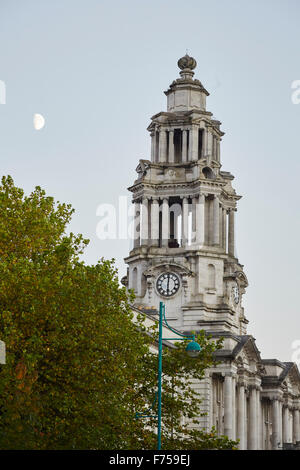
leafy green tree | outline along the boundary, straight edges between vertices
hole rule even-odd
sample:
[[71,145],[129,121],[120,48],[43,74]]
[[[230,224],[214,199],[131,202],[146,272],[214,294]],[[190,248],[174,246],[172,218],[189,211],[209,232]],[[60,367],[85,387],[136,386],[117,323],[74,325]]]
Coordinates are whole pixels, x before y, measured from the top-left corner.
[[[144,330],[143,315],[137,314],[134,320],[130,304],[133,299],[119,283],[113,262],[102,259],[92,267],[79,260],[88,242],[81,235],[67,234],[67,228],[73,213],[70,205],[55,203],[39,186],[28,196],[15,186],[11,177],[3,177],[0,189],[0,337],[7,345],[7,364],[0,370],[0,449],[115,449],[156,448],[155,420],[149,421],[134,418],[135,413],[144,409],[151,403],[156,390],[157,357],[148,349],[155,336]],[[163,444],[165,448],[233,448],[235,443],[212,433],[208,434],[189,428],[182,423],[182,415],[196,421],[200,413],[199,403],[190,381],[202,377],[206,367],[212,364],[212,352],[219,346],[211,342],[202,334],[199,339],[203,347],[200,358],[192,361],[183,354],[182,347],[164,352],[163,425],[164,429]]]

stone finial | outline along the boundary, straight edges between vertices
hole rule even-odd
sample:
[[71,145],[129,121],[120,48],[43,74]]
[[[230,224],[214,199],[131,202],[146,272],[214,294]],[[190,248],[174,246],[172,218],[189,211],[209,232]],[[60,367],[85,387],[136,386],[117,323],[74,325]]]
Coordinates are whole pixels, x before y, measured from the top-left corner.
[[196,60],[192,57],[190,57],[187,53],[186,55],[179,59],[177,63],[179,68],[182,70],[187,69],[188,69],[192,70],[196,68],[197,64]]

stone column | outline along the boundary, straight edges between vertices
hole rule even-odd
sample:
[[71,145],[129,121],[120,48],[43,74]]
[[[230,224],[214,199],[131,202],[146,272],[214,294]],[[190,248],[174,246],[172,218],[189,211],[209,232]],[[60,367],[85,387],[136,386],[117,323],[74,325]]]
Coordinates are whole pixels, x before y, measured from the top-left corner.
[[235,439],[236,439],[236,417],[237,409],[236,404],[237,400],[236,393],[236,378],[234,375],[232,378],[232,412],[233,416],[232,423],[232,438]]
[[226,209],[223,208],[222,210],[223,228],[223,236],[222,245],[224,249],[225,253],[227,250],[227,213]]
[[165,130],[161,129],[159,133],[159,162],[166,162],[167,158],[166,152],[167,150],[167,135]]
[[294,411],[294,440],[295,442],[299,442],[300,440],[300,415],[299,408],[295,408]]
[[196,206],[196,243],[201,244],[199,245],[204,245],[205,237],[205,197],[204,193],[199,195],[198,203]]
[[169,152],[168,159],[169,163],[173,163],[174,161],[174,130],[170,130],[169,133]]
[[182,241],[182,247],[187,246],[188,240],[188,198],[186,197],[185,196],[182,200],[182,231],[181,235]]
[[232,398],[232,377],[231,373],[226,373],[224,383],[224,434],[230,438],[228,439],[232,439],[233,425],[233,421]]
[[152,131],[150,135],[151,135],[151,161],[154,162],[155,162],[156,148],[156,135],[155,131]]
[[273,450],[277,450],[279,449],[278,444],[280,444],[279,431],[279,421],[280,423],[279,414],[279,402],[277,398],[278,397],[274,397],[272,401],[272,448]]
[[170,212],[173,211],[174,217],[174,239],[176,239],[178,243],[179,236],[178,223],[178,218],[181,213],[181,205],[178,201],[178,203],[172,204],[172,206],[170,208]]
[[216,157],[217,161],[220,162],[220,142],[221,141],[217,140],[216,145],[217,156]]
[[197,225],[196,220],[196,213],[197,203],[197,199],[198,198],[194,197],[192,199],[192,227],[191,242],[194,243],[196,242],[196,229]]
[[198,159],[198,128],[196,125],[192,125],[191,132],[191,140],[190,144],[191,152],[191,156],[190,160],[193,161],[197,161]]
[[293,412],[291,408],[292,407],[288,407],[288,433],[287,438],[288,436],[288,442],[291,443],[293,442]]
[[163,200],[162,207],[162,246],[168,246],[169,239],[170,225],[170,216],[169,209],[168,198],[164,198]]
[[182,162],[186,162],[187,160],[188,155],[187,154],[187,132],[189,132],[185,129],[183,129],[182,132]]
[[262,449],[262,442],[263,444],[262,433],[263,429],[262,428],[262,414],[260,393],[260,388],[258,388],[256,389],[257,411],[257,449],[260,450]]
[[237,407],[238,409],[237,430],[237,438],[240,440],[239,447],[240,450],[246,450],[245,433],[246,418],[245,413],[245,387],[244,382],[240,382],[239,384],[238,391],[238,403]]
[[151,245],[156,246],[160,245],[159,244],[159,203],[158,199],[154,199],[152,200],[151,211]]
[[285,442],[291,443],[292,441],[292,428],[290,420],[290,410],[289,405],[287,405],[283,407],[283,443],[287,443]]
[[148,244],[149,231],[148,228],[148,200],[145,196],[142,200],[142,205],[141,207],[142,211],[142,215],[141,234],[141,245],[143,246],[147,246]]
[[203,129],[202,142],[202,156],[203,158],[207,158],[207,137],[208,133],[207,132],[207,128],[205,128]]
[[234,248],[235,244],[234,235],[235,235],[234,222],[234,210],[230,208],[229,215],[228,234],[228,254],[234,257],[235,256],[235,252]]
[[207,131],[207,163],[210,164],[212,159],[212,137],[213,137],[211,132]]
[[221,248],[223,245],[223,209],[221,205],[219,205],[219,244]]
[[282,399],[279,399],[278,401],[279,425],[279,430],[278,437],[279,447],[282,448],[283,438],[283,404]]
[[249,430],[249,437],[248,441],[249,445],[249,449],[252,450],[257,449],[257,436],[258,432],[257,425],[257,396],[256,389],[254,386],[250,389],[249,408],[249,417],[250,421]]
[[216,160],[216,156],[215,143],[215,137],[216,136],[212,135],[212,160]]
[[134,241],[134,248],[138,248],[140,245],[140,202],[135,201],[134,203],[135,207],[134,218],[134,235],[133,233]]
[[217,195],[214,195],[213,206],[213,245],[219,245],[219,240],[220,242],[219,235],[219,229],[220,231],[219,222],[219,200]]
[[289,428],[289,409],[287,405],[283,407],[283,443],[289,443],[291,442]]

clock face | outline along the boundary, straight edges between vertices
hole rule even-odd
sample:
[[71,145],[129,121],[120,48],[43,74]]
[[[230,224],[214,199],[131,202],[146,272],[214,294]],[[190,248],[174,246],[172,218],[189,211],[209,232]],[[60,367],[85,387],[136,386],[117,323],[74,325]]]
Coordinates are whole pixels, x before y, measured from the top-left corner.
[[159,294],[166,297],[170,297],[174,295],[179,289],[180,285],[180,281],[178,276],[177,275],[173,273],[168,272],[160,275],[157,280],[156,285],[157,290]]
[[232,292],[233,298],[235,303],[238,304],[240,298],[239,287],[237,283],[236,282],[232,288]]

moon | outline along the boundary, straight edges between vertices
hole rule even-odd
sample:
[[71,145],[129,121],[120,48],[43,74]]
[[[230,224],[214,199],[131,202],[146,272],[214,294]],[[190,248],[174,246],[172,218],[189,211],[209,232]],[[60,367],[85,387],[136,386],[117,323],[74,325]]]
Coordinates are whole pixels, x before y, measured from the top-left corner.
[[41,114],[35,113],[33,117],[33,125],[36,130],[39,130],[43,128],[45,124],[45,120],[43,116]]

